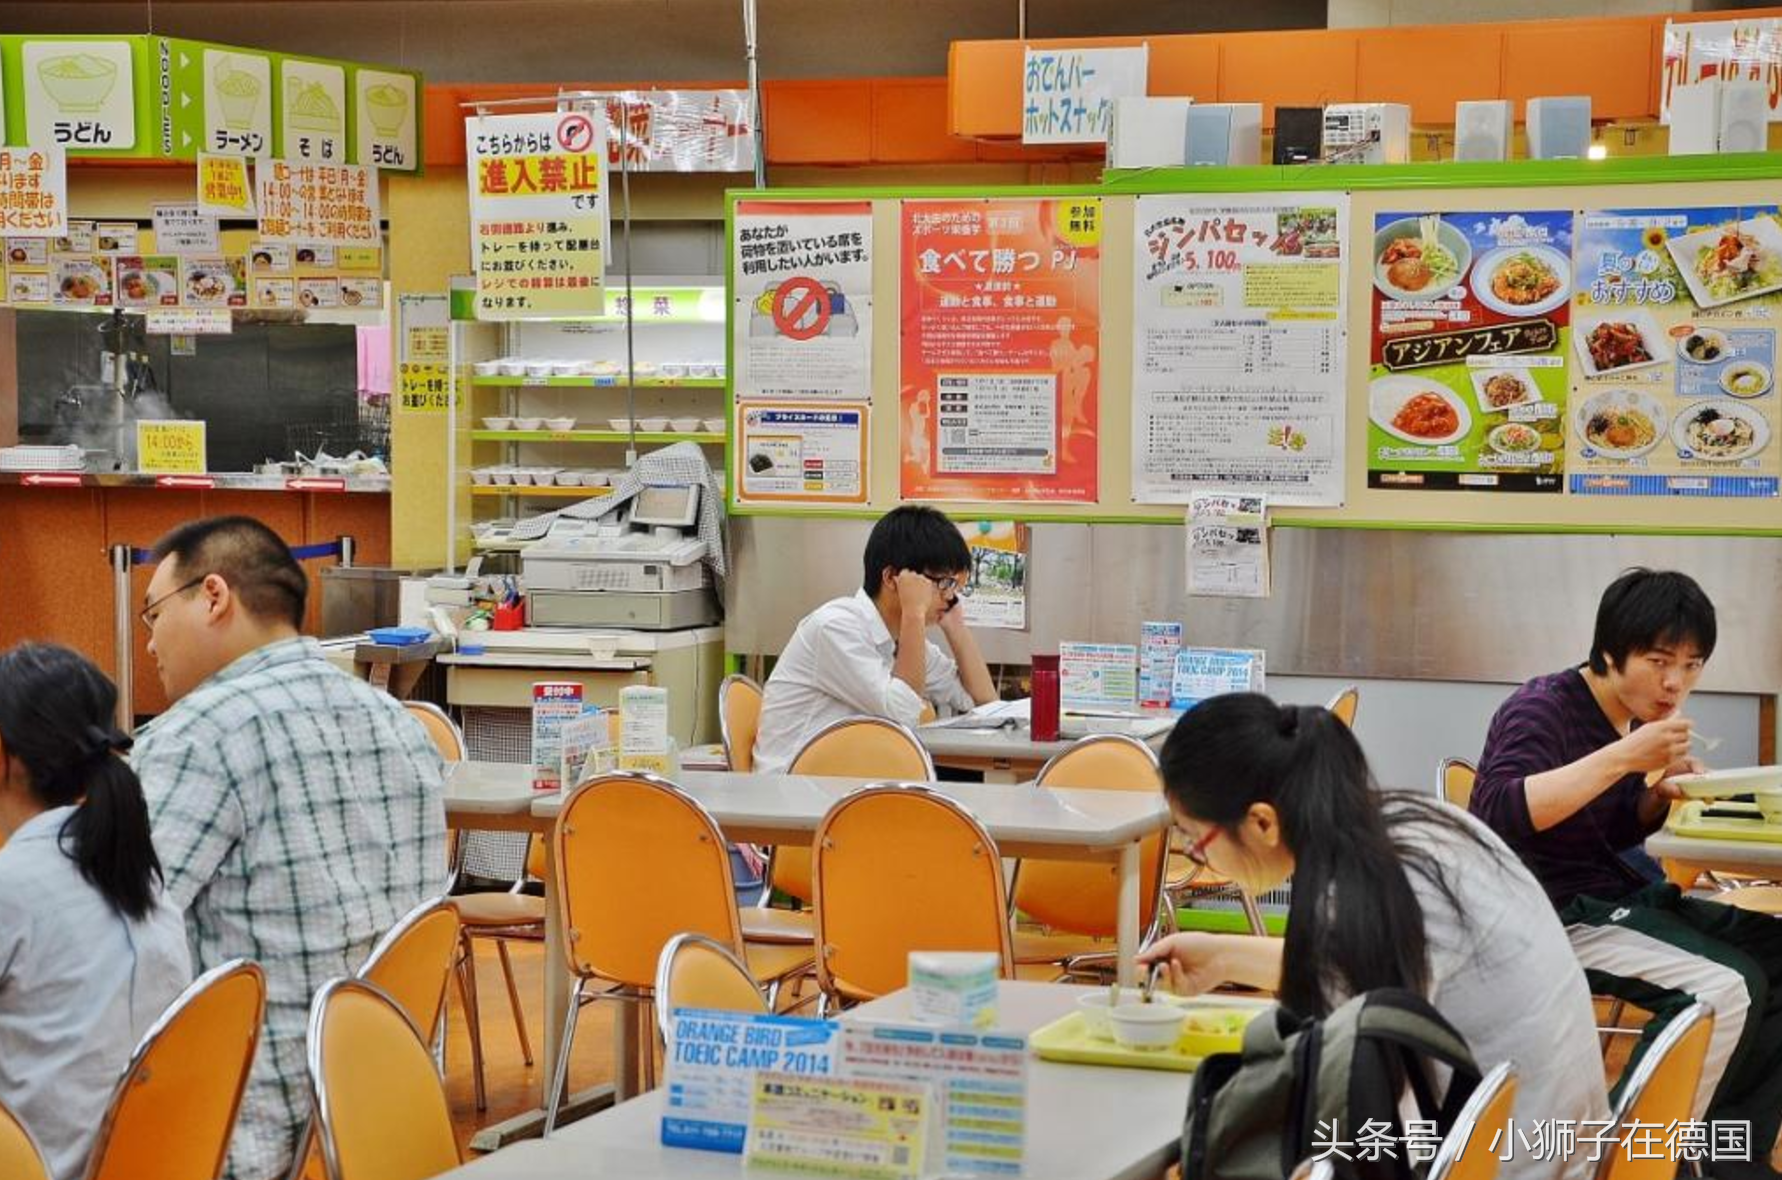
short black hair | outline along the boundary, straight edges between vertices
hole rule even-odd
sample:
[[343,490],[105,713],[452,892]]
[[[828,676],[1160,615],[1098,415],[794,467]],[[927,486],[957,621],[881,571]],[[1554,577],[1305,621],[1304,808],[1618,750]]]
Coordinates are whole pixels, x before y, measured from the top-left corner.
[[970,550],[956,525],[941,511],[924,505],[901,505],[879,519],[874,526],[864,551],[863,568],[863,590],[870,596],[878,594],[883,570],[956,573],[971,567]]
[[1711,656],[1717,640],[1716,608],[1697,582],[1681,572],[1633,568],[1623,573],[1605,590],[1599,604],[1588,667],[1599,676],[1607,673],[1610,667],[1622,668],[1630,655],[1686,643],[1693,645],[1704,660]]
[[282,621],[300,629],[304,618],[308,587],[307,578],[285,542],[263,522],[243,515],[206,518],[181,525],[162,537],[152,552],[157,561],[172,557],[181,580],[214,574],[223,578],[251,615],[261,619]]

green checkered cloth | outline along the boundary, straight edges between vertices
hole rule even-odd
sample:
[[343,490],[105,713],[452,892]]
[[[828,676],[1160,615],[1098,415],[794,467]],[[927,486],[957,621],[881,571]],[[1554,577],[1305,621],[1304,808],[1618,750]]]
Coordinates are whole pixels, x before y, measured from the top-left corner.
[[274,1180],[288,1171],[308,1108],[304,1048],[309,1002],[326,980],[355,973],[379,938],[421,900],[444,891],[446,858],[441,757],[424,730],[394,699],[330,665],[314,639],[294,638],[265,646],[225,667],[144,729],[131,758],[148,798],[169,904],[184,910],[196,973],[238,957],[257,961],[267,973],[267,1024],[231,1147],[228,1175],[233,1180]]

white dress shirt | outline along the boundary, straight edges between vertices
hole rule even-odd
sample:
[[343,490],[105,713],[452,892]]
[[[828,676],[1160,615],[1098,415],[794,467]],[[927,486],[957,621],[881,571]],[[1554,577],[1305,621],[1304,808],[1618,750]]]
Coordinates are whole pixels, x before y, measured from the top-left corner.
[[[919,723],[924,699],[893,673],[897,645],[872,599],[863,591],[828,602],[802,620],[766,682],[754,756],[755,770],[761,773],[784,773],[805,743],[825,726],[847,717],[865,715],[885,718],[913,727]],[[938,644],[926,640],[925,696],[942,714],[969,710],[976,704],[960,681],[956,660]]]
[[178,911],[162,903],[140,923],[123,918],[83,876],[60,844],[61,828],[76,809],[66,806],[41,813],[22,825],[0,850],[0,1100],[18,1117],[44,1154],[54,1180],[78,1180],[116,1084],[140,1038],[192,979],[185,925]]

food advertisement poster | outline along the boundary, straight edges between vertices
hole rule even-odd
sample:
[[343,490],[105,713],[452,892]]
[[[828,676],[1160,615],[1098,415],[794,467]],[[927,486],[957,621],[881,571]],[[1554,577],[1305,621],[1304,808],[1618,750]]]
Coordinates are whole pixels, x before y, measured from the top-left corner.
[[958,527],[966,541],[971,560],[969,581],[960,600],[966,622],[971,626],[1025,631],[1027,624],[1028,531],[1021,522],[980,520],[959,523]]
[[1564,472],[1570,298],[1574,288],[1572,257],[1573,213],[1566,211],[1378,213],[1371,250],[1374,308],[1368,410],[1368,486],[1377,488],[1559,493]]
[[815,402],[799,403],[752,403],[737,407],[739,462],[736,490],[738,502],[864,504],[867,494],[868,406],[861,404]]
[[1098,429],[1102,204],[1099,198],[903,201],[899,417],[901,494],[904,499],[947,501],[1095,502],[1098,497]]
[[867,400],[871,398],[872,282],[872,208],[870,202],[745,202],[736,204],[734,219],[734,392],[739,400],[769,398]]
[[1142,503],[1186,503],[1196,491],[1212,488],[1260,494],[1290,505],[1338,505],[1343,500],[1345,309],[1348,197],[1340,193],[1305,193],[1290,198],[1242,201],[1180,196],[1139,197],[1135,225],[1133,500]]
[[1581,495],[1773,497],[1778,494],[1777,400],[1777,327],[1782,321],[1782,220],[1775,205],[1767,206],[1593,211],[1583,214],[1579,238],[1570,492]]

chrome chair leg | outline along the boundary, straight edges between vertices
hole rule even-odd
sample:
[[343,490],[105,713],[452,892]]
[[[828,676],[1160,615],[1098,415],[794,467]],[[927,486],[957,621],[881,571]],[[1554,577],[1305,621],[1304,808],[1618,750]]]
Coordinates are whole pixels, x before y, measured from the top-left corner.
[[530,1045],[524,1012],[517,987],[506,939],[494,939],[496,944],[503,971],[511,1009],[525,1064],[529,1067],[534,1066],[534,1058]]
[[547,1138],[554,1132],[560,1109],[566,1097],[569,1063],[572,1053],[574,1036],[586,982],[584,978],[578,975],[567,1006],[559,1053],[547,1102],[543,1136]]

